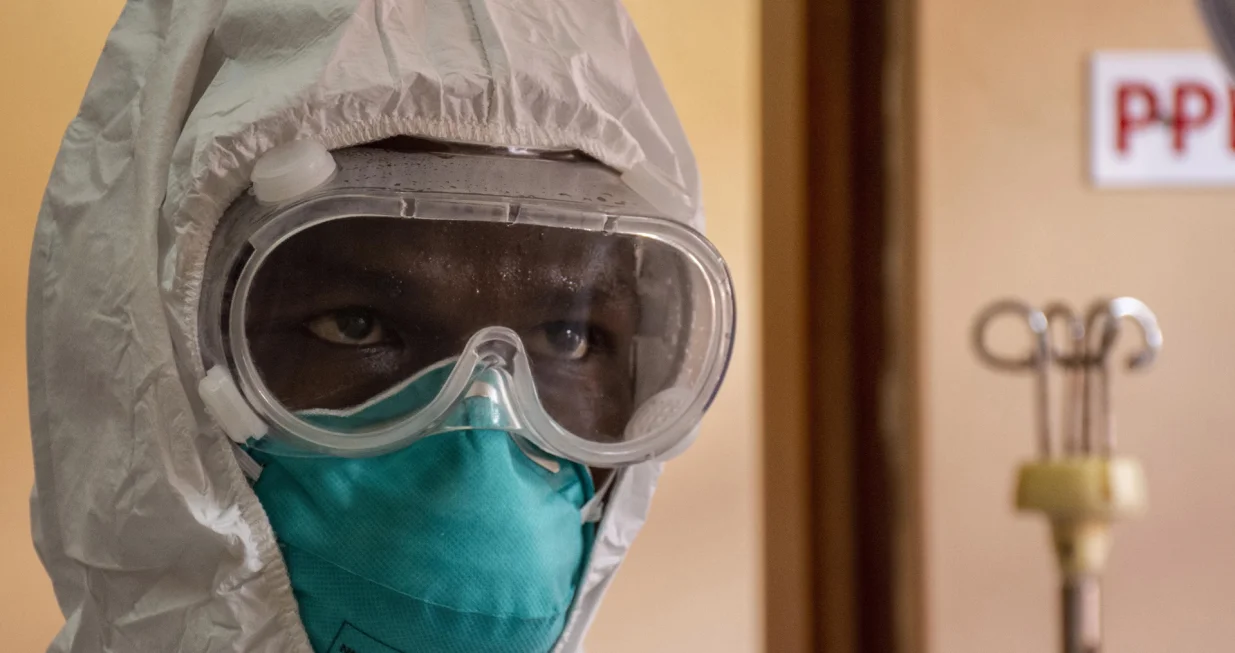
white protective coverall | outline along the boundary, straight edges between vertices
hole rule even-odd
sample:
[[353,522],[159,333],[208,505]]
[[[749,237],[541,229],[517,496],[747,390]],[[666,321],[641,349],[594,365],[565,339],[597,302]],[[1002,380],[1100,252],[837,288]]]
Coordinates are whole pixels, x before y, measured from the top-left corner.
[[[315,138],[336,149],[399,135],[502,146],[581,150],[623,173],[637,191],[678,199],[681,218],[701,228],[698,174],[691,150],[647,53],[619,0],[129,0],[107,42],[78,114],[67,130],[40,212],[30,271],[28,326],[29,385],[36,479],[31,501],[34,540],[67,622],[48,650],[82,652],[264,651],[311,653],[269,521],[237,465],[227,438],[203,410],[194,388],[204,374],[197,342],[199,283],[214,227],[229,204],[246,189],[254,161],[263,153],[294,138]],[[622,472],[599,531],[595,550],[557,651],[577,651],[598,604],[647,514],[660,467],[648,462]]]

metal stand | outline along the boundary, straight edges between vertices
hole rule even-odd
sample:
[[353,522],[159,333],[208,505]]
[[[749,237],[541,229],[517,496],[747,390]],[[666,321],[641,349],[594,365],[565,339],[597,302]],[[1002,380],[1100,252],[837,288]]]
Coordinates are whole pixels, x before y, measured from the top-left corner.
[[[1100,653],[1103,639],[1101,578],[1111,547],[1111,524],[1141,513],[1146,503],[1146,483],[1142,468],[1136,460],[1115,455],[1115,429],[1111,413],[1110,360],[1122,320],[1131,319],[1139,325],[1146,347],[1127,361],[1127,368],[1134,370],[1149,367],[1163,344],[1156,318],[1144,303],[1130,297],[1096,301],[1083,317],[1059,302],[1040,310],[1018,300],[1004,300],[991,305],[979,315],[972,334],[979,358],[998,370],[1029,370],[1035,374],[1035,392],[1037,459],[1020,466],[1015,504],[1019,510],[1042,514],[1049,520],[1061,577],[1061,641],[1063,653]],[[988,324],[1004,315],[1024,320],[1035,340],[1029,355],[1017,359],[996,353],[986,343]],[[1053,367],[1061,367],[1067,379],[1061,442],[1054,441],[1049,383]],[[1052,341],[1052,326],[1058,323],[1065,325],[1068,346],[1060,351]]]

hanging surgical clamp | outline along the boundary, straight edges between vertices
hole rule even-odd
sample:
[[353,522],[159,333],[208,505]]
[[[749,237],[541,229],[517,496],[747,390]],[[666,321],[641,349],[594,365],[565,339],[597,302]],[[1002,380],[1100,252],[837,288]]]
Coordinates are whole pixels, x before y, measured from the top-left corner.
[[[1101,577],[1111,542],[1110,523],[1137,514],[1145,505],[1145,483],[1142,468],[1134,459],[1115,457],[1115,430],[1111,402],[1110,360],[1125,320],[1137,324],[1142,335],[1144,347],[1127,359],[1128,370],[1141,370],[1153,364],[1164,342],[1156,317],[1143,302],[1129,297],[1096,300],[1083,315],[1056,301],[1039,310],[1020,300],[999,300],[980,312],[973,325],[972,340],[980,360],[1001,371],[1033,371],[1038,459],[1021,466],[1017,487],[1017,508],[1046,515],[1050,519],[1056,555],[1061,572],[1061,642],[1064,653],[1099,653],[1102,644]],[[1033,343],[1025,356],[1013,357],[993,352],[986,340],[991,323],[1004,316],[1019,319],[1028,327]],[[1065,384],[1062,418],[1061,457],[1054,456],[1050,383],[1053,366],[1063,369]],[[1054,339],[1062,327],[1065,346],[1057,347]]]
[[[1050,373],[1053,366],[1061,367],[1065,374],[1065,399],[1062,412],[1062,439],[1060,450],[1064,456],[1077,455],[1112,454],[1115,443],[1115,432],[1111,409],[1110,357],[1120,334],[1123,320],[1132,320],[1139,328],[1144,344],[1142,349],[1128,358],[1127,369],[1140,370],[1151,365],[1162,348],[1163,338],[1155,315],[1142,301],[1130,297],[1101,299],[1093,303],[1082,316],[1061,302],[1053,302],[1040,310],[1021,300],[1007,299],[995,302],[982,311],[975,320],[972,333],[973,345],[980,360],[1000,371],[1031,371],[1034,375],[1037,448],[1040,458],[1051,458],[1055,452]],[[1008,317],[1019,318],[1027,327],[1033,340],[1028,352],[1018,357],[992,351],[987,340],[990,327],[995,320]],[[1057,325],[1063,325],[1066,346],[1056,346]],[[1095,441],[1098,419],[1101,423],[1101,442]]]

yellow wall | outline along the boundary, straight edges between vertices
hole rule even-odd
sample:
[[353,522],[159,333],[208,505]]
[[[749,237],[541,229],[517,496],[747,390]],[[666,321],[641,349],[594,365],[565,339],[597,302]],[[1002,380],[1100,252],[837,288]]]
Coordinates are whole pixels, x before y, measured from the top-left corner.
[[0,14],[0,88],[5,89],[5,101],[0,102],[0,140],[7,152],[0,160],[0,304],[4,311],[0,326],[0,413],[5,415],[4,435],[0,439],[0,577],[0,635],[14,651],[43,651],[62,621],[48,581],[30,542],[28,499],[33,477],[26,397],[24,324],[27,269],[35,219],[60,138],[76,111],[107,32],[124,4],[119,0],[47,0],[40,2],[7,2]]
[[1127,653],[1230,651],[1235,630],[1235,358],[1235,191],[1096,191],[1086,184],[1085,55],[1098,48],[1204,48],[1207,42],[1192,2],[1153,0],[1044,0],[1037,2],[991,2],[984,0],[919,0],[921,254],[920,278],[927,594],[929,649],[932,653],[1039,653],[1056,650],[1054,573],[1043,522],[1013,515],[1010,504],[1014,467],[1032,453],[1029,379],[998,375],[977,365],[966,340],[970,319],[987,300],[1009,294],[1040,302],[1057,296],[1077,303],[1109,292],[1139,296],[1155,308],[1167,336],[1164,356],[1148,375],[1116,378],[1115,399],[1123,451],[1142,458],[1149,472],[1151,511],[1145,519],[1118,528],[1107,588],[1108,650]]
[[588,653],[699,651],[744,653],[762,650],[761,488],[758,445],[761,431],[759,408],[759,230],[758,0],[624,0],[649,48],[693,144],[702,171],[708,219],[708,235],[725,255],[735,279],[738,302],[738,335],[733,362],[721,393],[705,420],[701,438],[688,454],[668,465],[649,522],[609,594],[588,643]]
[[[697,150],[707,190],[711,235],[730,261],[741,300],[739,339],[730,376],[695,450],[668,467],[650,523],[613,588],[589,641],[590,653],[686,650],[740,652],[758,650],[760,641],[759,442],[756,294],[757,290],[757,0],[630,0],[629,6],[646,39]],[[48,583],[29,543],[28,496],[33,477],[26,412],[23,335],[26,267],[34,220],[60,136],[75,112],[101,45],[122,4],[119,0],[44,0],[7,5],[0,20],[0,88],[6,89],[8,100],[0,104],[0,140],[10,154],[0,164],[0,215],[5,219],[0,246],[0,303],[8,310],[0,324],[0,386],[10,390],[0,397],[0,407],[9,417],[7,436],[0,441],[0,603],[0,633],[11,651],[43,650],[61,621]]]

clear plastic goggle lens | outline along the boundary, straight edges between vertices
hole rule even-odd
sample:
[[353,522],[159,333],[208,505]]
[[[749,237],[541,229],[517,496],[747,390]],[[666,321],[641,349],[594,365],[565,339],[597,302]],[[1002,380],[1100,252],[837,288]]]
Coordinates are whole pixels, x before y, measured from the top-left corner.
[[258,246],[237,277],[231,297],[226,337],[243,392],[276,433],[329,453],[368,455],[421,437],[462,427],[450,415],[486,385],[499,394],[503,430],[518,431],[549,452],[594,464],[624,464],[660,455],[686,436],[718,385],[731,342],[732,302],[724,265],[705,260],[660,232],[662,221],[631,219],[628,233],[613,221],[602,230],[471,220],[410,219],[405,217],[351,216],[307,221],[290,229],[276,224],[277,238],[252,238]]

